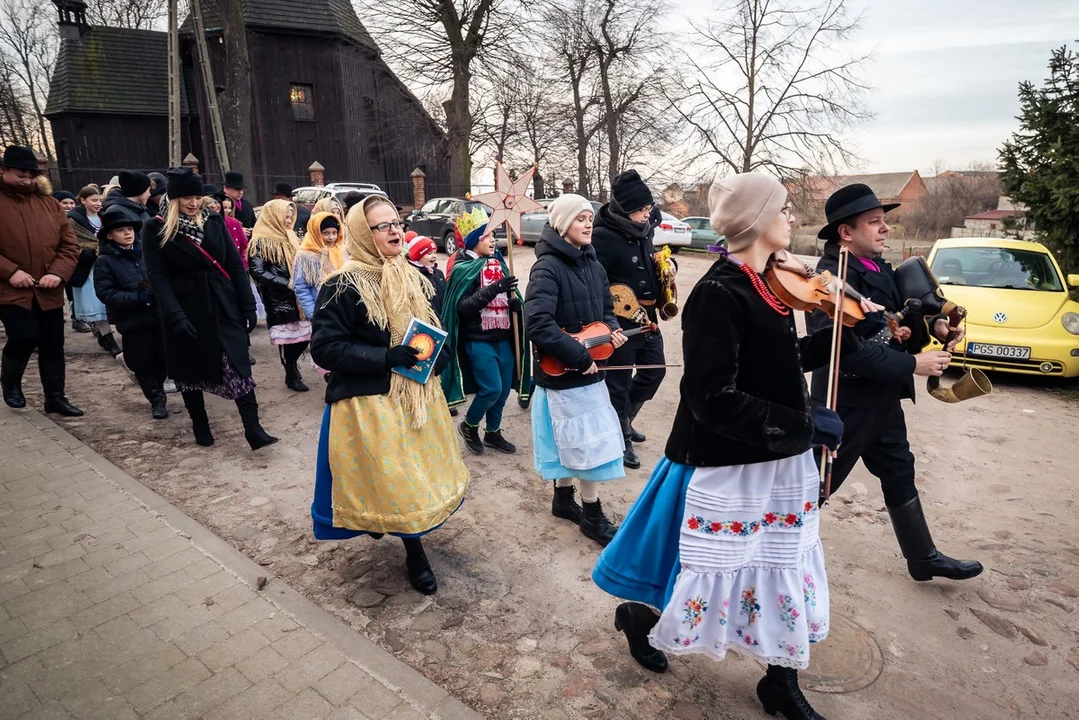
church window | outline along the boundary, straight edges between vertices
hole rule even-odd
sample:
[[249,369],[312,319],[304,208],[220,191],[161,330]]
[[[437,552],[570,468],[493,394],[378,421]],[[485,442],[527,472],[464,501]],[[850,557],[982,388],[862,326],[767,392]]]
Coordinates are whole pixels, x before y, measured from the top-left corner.
[[293,119],[299,121],[313,121],[315,118],[313,96],[313,86],[309,84],[304,84],[292,83],[290,86],[290,94],[289,98]]

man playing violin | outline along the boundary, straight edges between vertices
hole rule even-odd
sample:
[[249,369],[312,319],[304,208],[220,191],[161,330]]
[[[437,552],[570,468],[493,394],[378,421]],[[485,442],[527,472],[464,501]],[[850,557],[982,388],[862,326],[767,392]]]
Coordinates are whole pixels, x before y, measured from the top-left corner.
[[[836,410],[844,422],[844,435],[832,468],[832,491],[838,489],[860,458],[880,482],[889,514],[910,575],[921,582],[938,576],[962,581],[982,573],[980,562],[953,559],[935,549],[915,483],[915,460],[909,446],[901,400],[915,398],[914,376],[940,376],[951,360],[950,352],[964,335],[961,328],[949,339],[948,318],[934,317],[923,323],[921,316],[908,311],[898,331],[886,321],[885,313],[873,313],[858,329],[865,341],[857,352],[842,357]],[[827,241],[816,270],[837,273],[841,246],[851,253],[846,285],[894,314],[906,305],[895,283],[892,266],[882,258],[889,229],[884,215],[900,204],[882,204],[868,185],[856,184],[839,189],[826,201],[827,224],[817,235]],[[826,402],[828,370],[813,372],[812,399],[820,405]],[[831,326],[832,320],[820,310],[807,315],[807,328],[810,333]],[[942,342],[949,341],[945,350],[919,352],[929,340],[927,328]]]

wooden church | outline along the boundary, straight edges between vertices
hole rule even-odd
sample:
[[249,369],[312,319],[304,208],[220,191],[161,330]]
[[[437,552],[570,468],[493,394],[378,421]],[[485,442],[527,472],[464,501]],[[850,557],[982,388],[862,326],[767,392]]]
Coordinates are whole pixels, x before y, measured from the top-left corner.
[[[425,173],[428,197],[449,193],[448,151],[445,134],[381,58],[380,51],[347,0],[243,0],[244,17],[251,70],[251,129],[253,168],[232,167],[245,173],[248,191],[257,203],[269,198],[274,183],[284,181],[297,187],[309,184],[307,169],[315,160],[324,166],[326,181],[378,183],[399,204],[410,204],[412,188],[411,172],[418,167]],[[121,169],[163,170],[168,165],[168,33],[87,25],[84,0],[52,0],[59,11],[60,46],[45,114],[52,124],[61,187],[74,190],[89,182],[104,182]],[[223,173],[215,155],[204,80],[201,76],[190,22],[181,27],[181,156],[193,153],[207,182],[220,185]],[[222,77],[223,56],[220,24],[206,5],[204,21],[214,79]]]

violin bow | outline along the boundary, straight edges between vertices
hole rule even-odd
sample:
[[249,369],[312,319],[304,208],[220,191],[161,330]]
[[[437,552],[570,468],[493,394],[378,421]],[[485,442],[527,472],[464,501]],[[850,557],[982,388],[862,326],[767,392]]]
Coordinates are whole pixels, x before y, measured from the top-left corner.
[[[838,271],[840,281],[837,289],[836,308],[833,321],[831,351],[827,392],[826,407],[834,412],[837,406],[841,348],[847,272],[849,260],[849,248],[840,248]],[[822,448],[821,467],[821,474],[823,485],[822,504],[826,504],[830,498],[833,462],[836,453],[826,446]]]

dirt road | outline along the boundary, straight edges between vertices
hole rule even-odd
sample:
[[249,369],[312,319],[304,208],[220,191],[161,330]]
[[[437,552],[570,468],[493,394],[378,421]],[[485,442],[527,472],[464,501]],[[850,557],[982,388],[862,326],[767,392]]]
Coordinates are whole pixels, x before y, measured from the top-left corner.
[[[265,424],[282,442],[258,454],[247,451],[234,405],[214,398],[206,400],[217,444],[208,450],[195,446],[178,396],[170,396],[173,415],[167,421],[153,422],[138,391],[88,336],[69,336],[69,397],[87,411],[86,418],[62,421],[66,428],[294,586],[491,718],[764,718],[752,691],[761,669],[737,655],[720,665],[702,657],[673,658],[669,674],[654,676],[635,665],[611,622],[616,601],[593,586],[589,575],[599,548],[549,512],[551,489],[532,471],[529,417],[510,398],[505,433],[519,448],[518,456],[465,456],[474,476],[465,506],[425,543],[440,582],[439,594],[426,599],[411,590],[404,575],[402,545],[393,539],[315,543],[309,519],[316,437],[322,413],[321,381],[313,371],[306,372],[312,393],[290,393],[264,327],[254,337],[259,400]],[[860,466],[821,518],[832,591],[833,636],[815,651],[815,673],[850,688],[863,684],[883,666],[879,679],[854,693],[812,693],[816,709],[832,719],[1066,718],[1079,716],[1079,542],[1076,497],[1079,385],[997,378],[993,396],[957,405],[939,403],[921,392],[917,404],[906,404],[923,499],[939,547],[954,556],[980,558],[988,570],[974,581],[915,583],[906,575],[876,481]],[[637,425],[650,439],[640,447],[644,468],[604,487],[605,507],[622,517],[659,459],[677,402],[679,370],[671,370],[656,400],[646,406]],[[686,295],[713,258],[682,255],[680,285]],[[680,327],[664,324],[668,360],[680,360]],[[517,274],[525,278],[533,255],[517,250]],[[27,394],[38,404],[37,380],[27,379]]]

